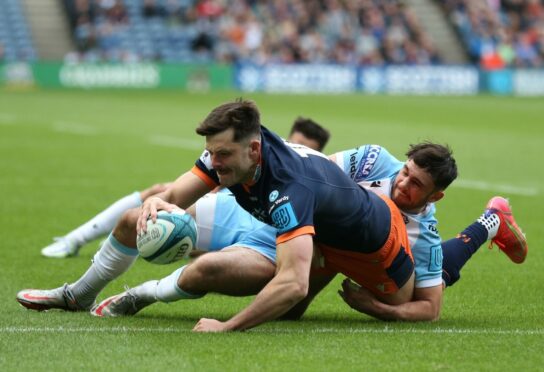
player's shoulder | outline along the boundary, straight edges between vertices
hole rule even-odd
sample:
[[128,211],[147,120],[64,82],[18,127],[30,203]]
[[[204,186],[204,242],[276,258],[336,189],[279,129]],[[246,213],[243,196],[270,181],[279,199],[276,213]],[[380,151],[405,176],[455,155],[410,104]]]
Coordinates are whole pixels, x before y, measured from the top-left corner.
[[374,180],[382,178],[393,177],[399,171],[403,164],[397,159],[385,148],[379,145],[370,144],[339,152],[335,154],[335,162],[348,176],[357,182],[365,180]]

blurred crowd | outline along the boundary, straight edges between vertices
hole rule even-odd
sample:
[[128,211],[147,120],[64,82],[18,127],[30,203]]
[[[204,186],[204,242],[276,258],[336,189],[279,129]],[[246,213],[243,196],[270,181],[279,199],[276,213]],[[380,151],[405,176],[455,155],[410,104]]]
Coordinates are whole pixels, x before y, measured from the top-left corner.
[[401,1],[397,0],[113,0],[64,0],[69,14],[77,49],[69,58],[83,60],[104,60],[113,61],[156,60],[189,62],[193,61],[250,62],[259,64],[271,62],[288,63],[306,62],[369,65],[396,64],[411,65],[432,64],[441,61],[429,36],[425,33],[413,11]]
[[443,0],[444,7],[450,15],[452,22],[456,25],[465,44],[472,62],[479,63],[486,69],[494,69],[506,67],[544,67],[544,0]]

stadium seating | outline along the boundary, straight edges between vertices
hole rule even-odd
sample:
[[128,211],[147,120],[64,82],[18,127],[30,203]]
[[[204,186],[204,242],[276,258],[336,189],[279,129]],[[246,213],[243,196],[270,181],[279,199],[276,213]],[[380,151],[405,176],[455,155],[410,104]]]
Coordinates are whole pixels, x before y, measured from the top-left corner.
[[37,59],[36,51],[33,45],[28,26],[19,2],[19,0],[1,0],[0,5],[0,61],[12,62],[19,61],[32,61]]
[[461,37],[473,62],[480,63],[487,68],[498,68],[506,66],[523,67],[540,67],[544,65],[544,1],[540,0],[517,1],[513,0],[494,1],[480,0],[442,0],[444,7],[449,14]]
[[440,61],[412,11],[397,0],[382,1],[368,0],[356,2],[346,2],[335,0],[294,0],[279,2],[240,0],[223,1],[203,0],[65,0],[72,25],[80,59],[87,60],[160,60],[166,62],[205,62],[209,61],[262,63],[267,62],[316,62],[378,65],[385,64],[430,64]]

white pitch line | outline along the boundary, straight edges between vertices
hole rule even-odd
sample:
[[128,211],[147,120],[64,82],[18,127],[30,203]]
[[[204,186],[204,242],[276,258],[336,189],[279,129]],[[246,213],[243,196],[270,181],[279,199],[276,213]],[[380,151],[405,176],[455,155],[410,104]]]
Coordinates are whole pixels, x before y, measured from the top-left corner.
[[99,132],[95,127],[85,124],[81,123],[73,122],[58,121],[53,123],[53,129],[58,132],[65,133],[88,136],[91,135],[95,135]]
[[457,179],[452,185],[452,187],[456,187],[476,190],[480,190],[497,192],[507,194],[505,195],[512,194],[526,196],[535,196],[539,195],[539,190],[534,187],[522,187],[511,185],[493,183],[482,181],[471,180],[463,179]]
[[[322,334],[326,333],[335,334],[439,334],[496,335],[515,335],[530,336],[535,335],[539,336],[544,335],[544,329],[461,329],[451,328],[417,329],[413,328],[403,329],[398,329],[388,327],[380,329],[361,329],[357,328],[343,329],[330,328],[308,329],[283,329],[279,328],[269,329],[260,329],[250,330],[251,333],[278,334]],[[9,333],[13,334],[28,333],[190,333],[192,329],[184,328],[149,328],[141,327],[137,328],[125,327],[78,327],[74,328],[66,327],[4,327],[0,329],[0,333]]]
[[172,147],[185,149],[190,150],[204,150],[204,145],[203,141],[197,140],[193,140],[173,137],[161,135],[157,135],[149,138],[149,143],[156,145],[167,147]]

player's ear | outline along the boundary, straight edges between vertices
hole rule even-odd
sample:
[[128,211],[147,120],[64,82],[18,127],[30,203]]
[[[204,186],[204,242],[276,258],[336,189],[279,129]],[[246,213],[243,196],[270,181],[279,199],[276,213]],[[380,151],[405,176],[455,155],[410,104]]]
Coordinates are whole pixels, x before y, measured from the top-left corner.
[[250,156],[255,157],[256,157],[260,156],[261,148],[261,142],[258,140],[256,139],[252,139],[249,144]]
[[433,193],[429,199],[429,202],[434,203],[440,200],[444,197],[444,193],[441,189],[440,191],[435,191],[437,192]]

